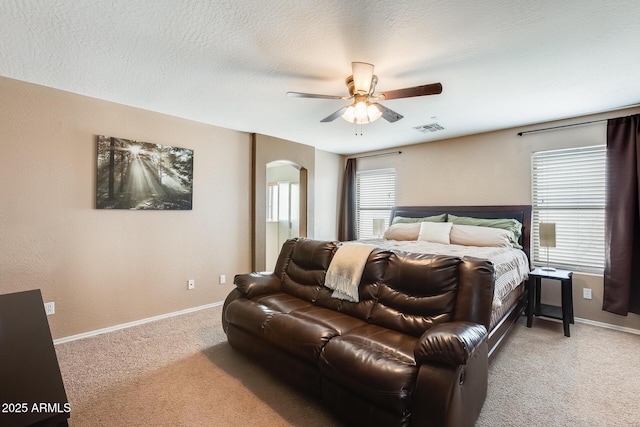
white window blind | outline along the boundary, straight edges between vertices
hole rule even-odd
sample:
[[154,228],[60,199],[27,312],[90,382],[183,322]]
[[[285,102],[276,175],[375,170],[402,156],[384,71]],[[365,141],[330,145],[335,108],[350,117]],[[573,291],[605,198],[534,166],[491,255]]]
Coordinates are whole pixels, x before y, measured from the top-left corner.
[[[588,272],[601,273],[604,268],[605,181],[606,177],[606,146],[595,146],[570,149],[547,151],[534,153],[532,158],[533,240],[533,260],[536,265],[545,265],[547,261],[547,248],[550,266]],[[556,248],[541,247],[539,237],[539,222],[551,222],[556,224]]]
[[266,220],[269,222],[278,221],[279,193],[278,183],[269,183],[267,187],[267,216]]
[[383,230],[388,227],[392,207],[395,206],[396,182],[396,175],[394,169],[378,169],[380,170],[359,171],[356,175],[356,194],[357,200],[356,209],[357,231],[358,239],[365,239],[379,237],[374,234],[374,219],[379,219],[383,220]]

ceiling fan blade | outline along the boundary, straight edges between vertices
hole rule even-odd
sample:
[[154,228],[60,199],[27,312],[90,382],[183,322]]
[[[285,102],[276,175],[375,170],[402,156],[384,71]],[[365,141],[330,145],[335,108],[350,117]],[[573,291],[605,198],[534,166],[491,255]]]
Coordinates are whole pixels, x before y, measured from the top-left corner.
[[322,122],[330,122],[341,116],[346,110],[348,106],[345,106],[325,118],[320,121]]
[[360,62],[352,62],[352,69],[355,92],[367,93],[368,94],[371,88],[371,84],[373,77],[374,66],[372,64]]
[[340,96],[329,95],[315,94],[296,92],[287,92],[287,96],[294,97],[308,98],[327,99],[341,99],[343,100],[350,99],[350,97]]
[[382,112],[382,118],[383,118],[389,122],[393,123],[403,118],[404,117],[400,114],[378,103],[371,103],[374,105]]
[[382,92],[377,94],[376,97],[381,100],[386,100],[421,96],[430,95],[440,94],[442,91],[442,83],[434,83],[430,84],[407,88]]

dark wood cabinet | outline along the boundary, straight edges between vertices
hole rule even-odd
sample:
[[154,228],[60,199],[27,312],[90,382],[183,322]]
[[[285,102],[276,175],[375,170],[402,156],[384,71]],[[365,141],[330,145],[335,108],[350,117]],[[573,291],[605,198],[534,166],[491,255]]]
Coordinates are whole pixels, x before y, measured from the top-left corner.
[[0,295],[0,425],[8,427],[35,426],[67,426],[70,413],[70,409],[59,367],[46,315],[40,290],[31,290],[22,292]]

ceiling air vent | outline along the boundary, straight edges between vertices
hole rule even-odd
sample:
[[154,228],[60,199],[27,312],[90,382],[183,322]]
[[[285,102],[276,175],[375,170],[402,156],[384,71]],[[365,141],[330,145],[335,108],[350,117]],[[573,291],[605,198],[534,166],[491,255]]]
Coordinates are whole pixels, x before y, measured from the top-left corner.
[[437,123],[432,123],[428,124],[419,126],[412,128],[424,133],[429,133],[444,130],[444,127]]

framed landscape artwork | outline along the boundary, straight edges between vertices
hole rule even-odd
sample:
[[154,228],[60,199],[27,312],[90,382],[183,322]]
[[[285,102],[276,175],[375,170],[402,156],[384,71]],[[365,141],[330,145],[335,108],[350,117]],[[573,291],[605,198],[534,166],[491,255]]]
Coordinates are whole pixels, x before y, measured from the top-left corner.
[[97,144],[97,162],[96,209],[171,210],[191,210],[193,191],[193,150],[100,135]]

